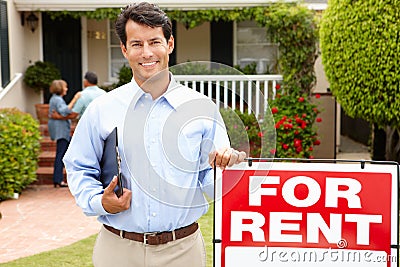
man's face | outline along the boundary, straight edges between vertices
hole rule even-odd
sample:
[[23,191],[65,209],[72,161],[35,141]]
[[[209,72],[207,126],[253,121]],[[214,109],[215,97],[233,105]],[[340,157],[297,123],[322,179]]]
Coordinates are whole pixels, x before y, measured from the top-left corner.
[[159,72],[168,68],[169,54],[173,51],[174,45],[174,40],[172,36],[167,43],[161,27],[152,28],[145,25],[142,25],[132,21],[133,20],[128,20],[126,27],[127,40],[126,47],[121,43],[121,49],[133,72],[133,77],[140,87],[147,79],[148,79]]

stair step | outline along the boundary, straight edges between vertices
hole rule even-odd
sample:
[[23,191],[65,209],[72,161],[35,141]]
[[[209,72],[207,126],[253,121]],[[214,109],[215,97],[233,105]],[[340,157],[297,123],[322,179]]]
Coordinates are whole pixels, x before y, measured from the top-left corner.
[[[38,185],[42,185],[53,184],[53,167],[39,167],[36,172],[37,178],[37,180],[32,184]],[[66,183],[66,173],[64,169],[64,180]]]
[[49,137],[43,137],[40,142],[41,146],[41,151],[56,151],[56,141],[51,140]]
[[51,150],[53,151],[42,151],[39,156],[39,167],[53,167],[56,153],[55,150]]

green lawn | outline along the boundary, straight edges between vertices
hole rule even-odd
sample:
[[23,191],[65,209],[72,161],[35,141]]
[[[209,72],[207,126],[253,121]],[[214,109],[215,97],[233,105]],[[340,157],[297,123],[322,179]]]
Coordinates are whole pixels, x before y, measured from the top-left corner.
[[[7,263],[0,263],[0,267],[40,267],[38,266],[45,267],[86,267],[93,266],[91,258],[93,246],[95,241],[96,235],[94,235],[65,247],[23,258],[18,259]],[[212,241],[213,233],[212,235],[213,227],[213,208],[211,204],[210,207],[209,212],[199,220],[200,227],[206,243],[207,257],[207,267],[212,267],[212,258],[213,250]]]

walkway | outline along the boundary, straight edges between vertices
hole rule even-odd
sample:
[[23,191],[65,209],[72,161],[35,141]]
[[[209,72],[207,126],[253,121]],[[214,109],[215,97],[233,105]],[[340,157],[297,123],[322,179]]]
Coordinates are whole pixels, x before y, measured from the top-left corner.
[[74,199],[67,188],[55,188],[49,185],[42,185],[38,186],[30,186],[16,199],[8,200],[0,203],[0,212],[2,216],[0,220],[0,263],[7,262],[18,258],[27,256],[50,250],[68,245],[85,238],[98,232],[100,228],[100,223],[98,223],[95,217],[88,217],[84,215],[79,207],[75,203]]

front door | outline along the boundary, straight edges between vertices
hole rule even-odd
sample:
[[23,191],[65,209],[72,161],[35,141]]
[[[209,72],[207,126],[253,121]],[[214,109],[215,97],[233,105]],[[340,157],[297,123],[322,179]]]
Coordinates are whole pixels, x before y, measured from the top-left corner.
[[[68,17],[52,20],[48,14],[42,12],[43,41],[44,61],[49,61],[56,65],[60,71],[63,79],[68,83],[68,94],[64,97],[67,103],[69,103],[77,91],[82,90],[82,82],[83,78],[81,58],[81,24],[80,19],[75,19]],[[47,104],[51,95],[48,92],[44,100]]]

